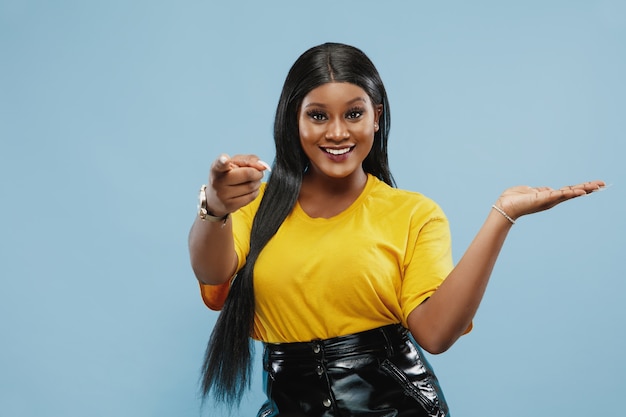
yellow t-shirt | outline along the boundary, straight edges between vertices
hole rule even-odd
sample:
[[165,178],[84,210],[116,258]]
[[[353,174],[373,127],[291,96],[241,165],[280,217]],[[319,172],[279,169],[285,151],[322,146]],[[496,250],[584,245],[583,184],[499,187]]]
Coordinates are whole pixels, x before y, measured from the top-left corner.
[[[345,211],[329,219],[309,217],[297,204],[259,256],[254,269],[255,313],[253,338],[266,342],[280,343],[323,339],[362,331],[389,324],[402,322],[406,327],[408,314],[435,291],[453,267],[449,226],[444,213],[433,201],[418,193],[395,189],[370,175],[364,191]],[[250,228],[261,199],[260,195],[255,201],[232,214],[235,249],[239,259],[239,270],[244,264],[249,248]],[[201,285],[203,299],[210,308],[221,309],[228,289],[228,283],[221,286]]]

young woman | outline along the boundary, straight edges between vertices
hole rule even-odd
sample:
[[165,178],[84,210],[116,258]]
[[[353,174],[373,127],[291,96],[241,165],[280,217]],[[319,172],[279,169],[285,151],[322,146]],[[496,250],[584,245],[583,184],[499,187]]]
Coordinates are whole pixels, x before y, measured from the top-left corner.
[[251,337],[264,343],[265,382],[268,399],[258,416],[448,416],[449,410],[437,380],[421,349],[436,354],[445,351],[470,328],[504,239],[518,217],[550,208],[564,201],[598,190],[605,185],[600,180],[558,189],[519,186],[505,190],[492,207],[482,228],[456,266],[452,264],[450,233],[447,218],[435,202],[417,193],[396,189],[388,164],[387,146],[390,118],[386,93],[376,68],[360,50],[344,44],[328,43],[312,48],[299,57],[288,73],[277,108],[274,130],[276,156],[267,185],[261,181],[268,166],[254,155],[220,156],[211,166],[208,186],[202,186],[200,209],[189,235],[191,265],[200,284],[204,301],[211,309],[222,310],[210,339],[204,364],[203,393],[235,405],[248,385],[251,366]]

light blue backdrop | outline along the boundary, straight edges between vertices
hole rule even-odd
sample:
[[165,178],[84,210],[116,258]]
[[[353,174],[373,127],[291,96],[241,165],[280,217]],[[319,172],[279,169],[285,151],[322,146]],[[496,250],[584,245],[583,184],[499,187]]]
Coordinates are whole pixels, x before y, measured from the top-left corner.
[[[451,219],[455,260],[459,259],[502,189],[517,184],[560,186],[598,178],[613,184],[610,189],[519,221],[511,232],[470,335],[462,338],[449,352],[432,358],[455,417],[622,415],[626,348],[625,267],[624,129],[626,118],[626,3],[619,1],[360,1],[272,2],[212,1],[0,1],[0,275],[0,416],[191,417],[200,416],[196,382],[205,344],[217,315],[203,307],[188,261],[186,237],[195,213],[197,189],[206,180],[210,163],[219,153],[255,153],[270,162],[273,158],[272,123],[279,92],[289,66],[306,48],[329,40],[350,43],[362,48],[376,63],[388,88],[392,109],[391,166],[400,187],[424,193],[439,202]],[[253,417],[262,399],[258,367],[253,387],[237,415]],[[221,415],[209,403],[203,415]]]

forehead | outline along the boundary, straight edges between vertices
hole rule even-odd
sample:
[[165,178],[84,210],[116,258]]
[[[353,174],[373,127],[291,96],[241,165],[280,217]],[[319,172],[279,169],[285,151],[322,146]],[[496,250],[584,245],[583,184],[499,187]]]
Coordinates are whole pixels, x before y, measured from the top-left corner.
[[334,104],[343,104],[351,102],[359,102],[370,103],[371,101],[367,93],[360,87],[354,84],[345,82],[331,82],[329,83],[323,84],[310,91],[303,99],[303,106],[313,103],[318,104],[323,104],[327,105]]

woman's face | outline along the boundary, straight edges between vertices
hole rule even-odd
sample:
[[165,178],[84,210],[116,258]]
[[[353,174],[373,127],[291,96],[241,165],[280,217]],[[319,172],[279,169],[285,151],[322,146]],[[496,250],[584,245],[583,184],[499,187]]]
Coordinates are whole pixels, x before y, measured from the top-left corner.
[[301,145],[310,162],[308,173],[312,175],[321,175],[332,178],[344,178],[363,173],[362,163],[372,148],[375,133],[379,129],[378,122],[382,109],[382,105],[374,105],[369,96],[363,89],[353,84],[344,82],[331,82],[320,86],[309,92],[304,98],[298,113],[298,124]]

